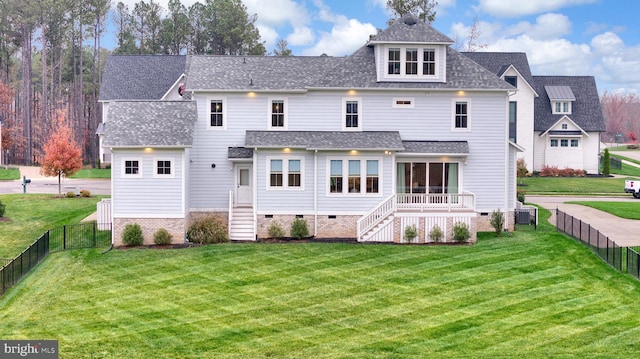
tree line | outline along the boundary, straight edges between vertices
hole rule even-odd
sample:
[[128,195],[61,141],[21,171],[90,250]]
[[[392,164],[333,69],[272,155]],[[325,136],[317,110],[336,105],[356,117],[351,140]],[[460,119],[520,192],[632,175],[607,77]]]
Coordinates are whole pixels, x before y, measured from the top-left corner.
[[[56,114],[62,109],[66,115],[66,124],[71,128],[75,142],[81,144],[84,163],[97,165],[99,149],[95,133],[102,116],[98,98],[105,57],[109,54],[189,54],[266,55],[266,50],[255,25],[257,15],[249,15],[241,0],[204,0],[187,8],[178,0],[170,0],[166,11],[154,0],[136,2],[131,10],[122,2],[113,5],[112,0],[0,0],[0,128],[2,132],[0,159],[3,164],[39,164],[43,156],[43,146],[56,130]],[[106,50],[102,45],[108,24],[115,29],[117,41],[115,48]],[[278,45],[283,54],[290,54],[283,39]]]

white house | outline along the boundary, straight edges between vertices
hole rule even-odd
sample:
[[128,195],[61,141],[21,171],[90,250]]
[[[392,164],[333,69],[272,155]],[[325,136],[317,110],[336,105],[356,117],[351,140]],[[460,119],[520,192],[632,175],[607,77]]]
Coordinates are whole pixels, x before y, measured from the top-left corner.
[[604,119],[600,105],[595,79],[590,76],[532,76],[527,58],[525,53],[471,52],[462,53],[516,87],[518,91],[510,96],[509,105],[510,139],[524,149],[517,156],[524,159],[529,171],[541,171],[545,166],[583,170],[592,174],[599,174],[600,133],[605,131]]
[[[108,114],[102,134],[103,144],[112,152],[112,186],[114,241],[119,246],[121,231],[128,222],[141,224],[147,244],[152,242],[154,231],[162,227],[174,233],[174,241],[183,241],[190,220],[204,214],[216,215],[228,223],[230,240],[254,240],[267,237],[267,226],[276,221],[286,230],[295,218],[304,218],[316,238],[355,238],[359,241],[402,242],[405,227],[416,224],[420,243],[430,242],[429,232],[437,224],[451,241],[452,225],[461,222],[469,226],[474,237],[478,230],[489,230],[490,212],[497,210],[507,213],[505,226],[509,229],[516,202],[515,159],[522,147],[509,140],[509,102],[517,89],[489,70],[450,48],[454,41],[412,16],[406,16],[371,38],[367,44],[348,57],[188,56],[185,60],[184,100],[180,101],[127,101],[110,95]],[[144,55],[135,61],[146,62]]]

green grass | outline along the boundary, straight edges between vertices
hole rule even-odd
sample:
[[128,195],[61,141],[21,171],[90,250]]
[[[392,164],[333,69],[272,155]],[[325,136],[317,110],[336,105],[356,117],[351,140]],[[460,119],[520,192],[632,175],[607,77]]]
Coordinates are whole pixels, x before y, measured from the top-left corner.
[[640,220],[640,200],[637,202],[611,202],[589,201],[571,201],[565,203],[583,205],[603,211],[619,217],[629,219],[636,220]]
[[625,195],[624,190],[624,184],[625,178],[603,177],[525,177],[527,178],[518,179],[518,183],[522,183],[526,184],[517,188],[523,190],[528,194],[548,194],[561,195],[565,194],[584,195]]
[[406,246],[309,243],[305,244],[226,244],[178,250],[114,250],[104,255],[98,250],[78,250],[52,254],[33,273],[0,299],[0,339],[59,339],[61,357],[126,358],[500,358],[512,357],[617,358],[640,356],[640,318],[637,314],[637,304],[640,300],[640,282],[609,267],[584,246],[553,231],[544,223],[537,232],[517,232],[511,238],[483,232],[475,246]]
[[103,196],[85,198],[81,197],[75,198],[57,198],[53,195],[43,194],[5,194],[0,196],[0,200],[6,205],[5,217],[11,221],[0,221],[0,258],[12,258],[18,255],[42,234],[49,229],[68,224],[78,223],[87,216],[96,211],[96,204]]
[[20,173],[19,169],[15,168],[8,168],[0,167],[0,180],[15,180],[20,179]]
[[82,169],[70,177],[71,178],[78,179],[82,178],[83,179],[109,179],[111,176],[111,169]]

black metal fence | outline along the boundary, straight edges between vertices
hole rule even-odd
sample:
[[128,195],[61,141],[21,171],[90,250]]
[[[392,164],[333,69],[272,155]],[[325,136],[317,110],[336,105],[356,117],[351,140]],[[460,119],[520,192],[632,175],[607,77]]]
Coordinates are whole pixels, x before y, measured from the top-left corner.
[[640,255],[634,249],[626,247],[621,247],[587,223],[556,209],[556,226],[558,230],[580,241],[591,248],[598,256],[620,272],[626,272],[639,279],[640,279]]
[[94,222],[89,222],[52,229],[46,232],[18,256],[10,260],[5,260],[2,262],[3,266],[0,270],[0,295],[2,295],[16,284],[50,253],[73,249],[103,247],[108,247],[111,242],[111,229],[107,230],[100,230],[97,228],[111,228],[111,226],[99,225]]

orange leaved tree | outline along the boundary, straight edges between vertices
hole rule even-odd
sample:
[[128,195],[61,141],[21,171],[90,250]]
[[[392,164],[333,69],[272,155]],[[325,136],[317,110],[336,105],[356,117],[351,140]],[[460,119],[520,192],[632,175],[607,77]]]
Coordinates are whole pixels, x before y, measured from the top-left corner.
[[68,126],[64,124],[64,119],[65,115],[63,111],[59,111],[57,117],[58,127],[49,139],[44,146],[44,158],[40,172],[45,176],[58,176],[58,186],[59,194],[61,194],[61,176],[68,177],[79,171],[82,167],[82,152],[79,146],[72,138],[72,131]]

